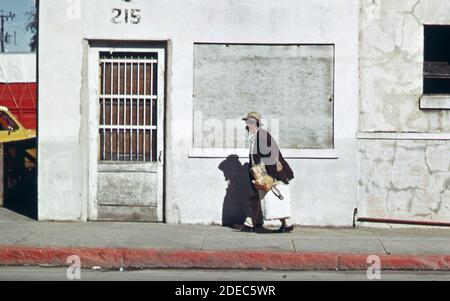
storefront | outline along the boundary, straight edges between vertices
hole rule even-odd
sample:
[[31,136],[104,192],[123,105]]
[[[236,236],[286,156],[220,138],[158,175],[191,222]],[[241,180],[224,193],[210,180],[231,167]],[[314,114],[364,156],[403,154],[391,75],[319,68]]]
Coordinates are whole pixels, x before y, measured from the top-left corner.
[[[448,161],[448,111],[430,112],[419,107],[423,60],[421,42],[423,24],[433,23],[423,0],[414,9],[414,14],[400,13],[412,9],[393,1],[302,0],[192,1],[185,0],[155,1],[134,0],[64,1],[41,0],[39,11],[39,175],[38,198],[40,220],[99,220],[218,224],[240,223],[246,214],[248,145],[241,117],[250,111],[260,111],[264,125],[276,138],[296,177],[291,183],[293,222],[301,225],[352,226],[355,207],[363,217],[397,217],[395,202],[415,197],[414,203],[425,207],[416,212],[406,202],[404,218],[437,216],[444,220],[450,216],[443,212],[433,216],[426,192],[437,191],[442,209],[448,197],[448,189],[436,182],[449,178]],[[388,154],[406,131],[420,133],[410,139],[424,138],[441,140],[424,150],[431,158],[430,182],[415,185],[415,181],[421,181],[421,166],[415,169],[403,158],[415,158],[414,144],[398,152],[397,162]],[[434,172],[434,161],[445,159],[447,165]],[[411,188],[409,197],[397,190]]]

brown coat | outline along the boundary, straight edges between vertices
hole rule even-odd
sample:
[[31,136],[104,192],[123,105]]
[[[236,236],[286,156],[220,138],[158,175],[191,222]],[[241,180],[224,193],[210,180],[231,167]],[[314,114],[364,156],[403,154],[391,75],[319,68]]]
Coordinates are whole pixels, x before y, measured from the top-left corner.
[[[253,156],[253,162],[252,159],[252,154],[250,153],[249,157],[250,167],[252,167],[252,163],[258,164],[262,161],[265,165],[266,170],[269,175],[276,179],[288,184],[294,177],[293,171],[287,163],[278,147],[277,143],[267,131],[260,128],[257,133],[253,148],[255,150]],[[277,171],[276,163],[278,159],[282,166],[283,167],[281,171]]]

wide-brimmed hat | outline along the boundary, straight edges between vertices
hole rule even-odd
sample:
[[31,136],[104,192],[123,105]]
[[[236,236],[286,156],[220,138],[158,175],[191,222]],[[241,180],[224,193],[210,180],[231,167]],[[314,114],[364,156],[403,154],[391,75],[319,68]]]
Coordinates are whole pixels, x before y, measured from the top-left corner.
[[261,122],[261,114],[257,112],[250,112],[246,115],[248,116],[243,117],[242,120],[246,121],[250,119],[253,119],[259,122]]

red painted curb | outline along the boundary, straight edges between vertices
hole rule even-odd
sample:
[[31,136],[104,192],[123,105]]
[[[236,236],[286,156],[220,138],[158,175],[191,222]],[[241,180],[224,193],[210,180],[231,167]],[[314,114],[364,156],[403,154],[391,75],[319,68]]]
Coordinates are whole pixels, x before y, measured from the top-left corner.
[[[450,270],[450,256],[442,255],[422,255],[417,256],[409,255],[379,255],[381,268],[384,270],[425,270],[448,271]],[[367,259],[369,255],[343,255],[340,259],[340,269],[345,270],[358,270],[367,269],[367,267],[373,264],[373,261]]]
[[[73,262],[67,262],[68,256],[75,255],[80,257],[82,267],[87,268],[98,266],[105,268],[193,268],[216,269],[254,269],[289,270],[365,270],[373,264],[367,259],[371,254],[316,253],[311,252],[305,253],[282,252],[244,251],[210,251],[176,250],[138,249],[114,248],[49,248],[6,246],[0,248],[0,265],[11,265],[15,266],[28,265],[70,266]],[[385,255],[379,255],[382,270],[429,270],[450,271],[450,256],[444,255],[440,256],[432,255],[428,256],[398,255],[393,256]]]

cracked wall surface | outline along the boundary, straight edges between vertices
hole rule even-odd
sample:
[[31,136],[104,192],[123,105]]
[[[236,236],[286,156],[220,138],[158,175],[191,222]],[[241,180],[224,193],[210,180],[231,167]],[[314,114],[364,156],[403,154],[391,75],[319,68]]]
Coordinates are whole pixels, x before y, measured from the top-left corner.
[[360,27],[360,113],[359,130],[365,132],[377,132],[381,131],[396,132],[450,132],[450,110],[422,111],[419,107],[419,100],[423,92],[423,63],[424,41],[423,24],[450,24],[450,0],[361,0]]
[[450,156],[450,142],[442,141],[425,141],[391,140],[387,141],[373,140],[359,140],[359,175],[359,194],[361,215],[383,218],[392,218],[422,220],[450,220]]
[[[431,133],[448,134],[450,130],[450,110],[420,110],[420,99],[423,93],[424,24],[450,24],[450,1],[438,0],[360,0],[360,38],[359,70],[360,75],[359,132],[371,132],[372,139],[359,139],[358,143],[359,157],[358,161],[359,169],[358,202],[359,216],[383,218],[450,221],[450,140],[413,140],[415,133]],[[392,137],[385,140],[380,133],[409,133],[408,140],[396,140]]]

